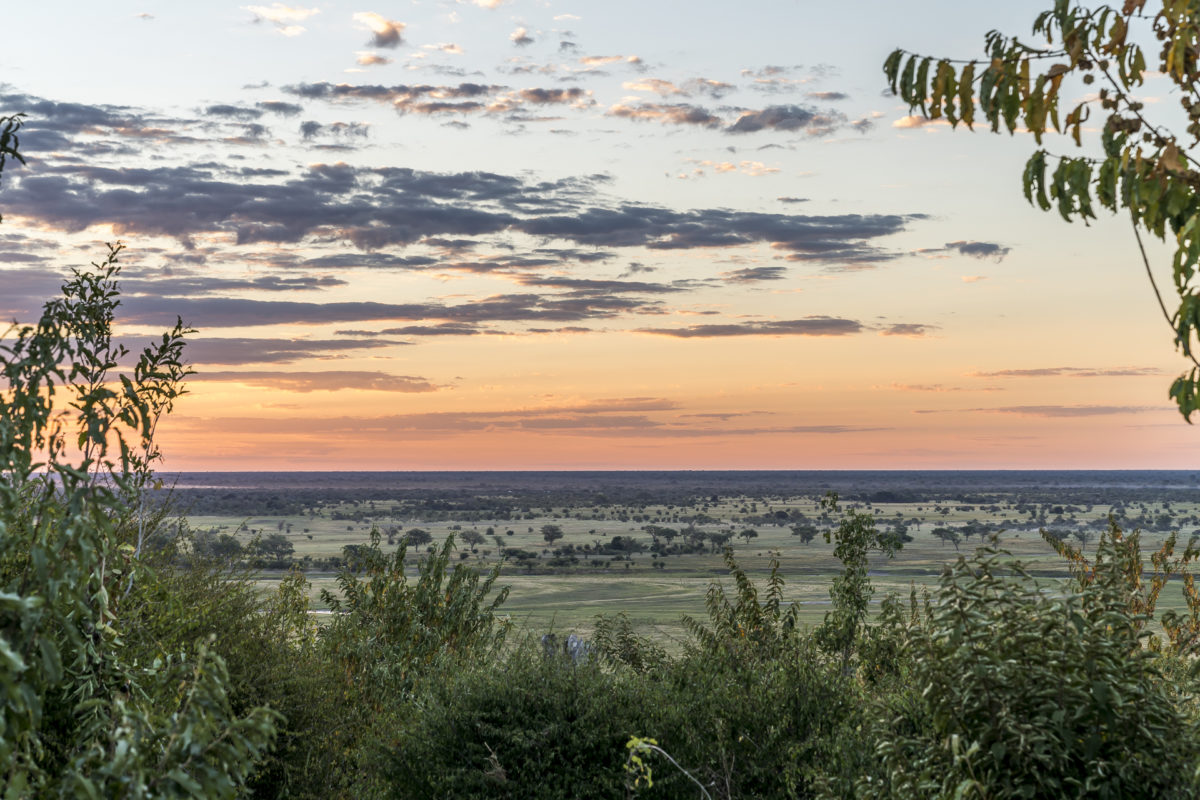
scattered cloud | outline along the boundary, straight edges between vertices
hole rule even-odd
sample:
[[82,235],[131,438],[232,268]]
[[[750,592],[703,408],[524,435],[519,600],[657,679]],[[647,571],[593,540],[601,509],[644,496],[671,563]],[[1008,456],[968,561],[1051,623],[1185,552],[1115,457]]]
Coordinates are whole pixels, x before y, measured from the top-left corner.
[[880,335],[887,336],[900,336],[918,338],[924,337],[934,330],[938,329],[938,326],[926,324],[906,323],[894,323],[886,326],[880,330]]
[[[368,253],[391,245],[407,245],[439,237],[474,237],[505,233],[569,241],[585,247],[612,248],[643,247],[654,250],[733,247],[766,242],[790,260],[846,265],[879,263],[899,256],[874,241],[902,231],[921,215],[792,215],[713,209],[678,210],[630,202],[603,204],[595,191],[609,180],[601,174],[538,182],[487,172],[435,173],[403,168],[367,168],[341,164],[315,164],[289,177],[231,174],[215,163],[201,165],[118,168],[72,164],[60,167],[45,165],[7,190],[7,201],[26,218],[63,231],[80,231],[94,225],[111,225],[117,235],[140,234],[173,236],[190,248],[194,236],[213,234],[232,235],[240,246],[261,243],[292,244],[307,240],[348,243]],[[342,136],[361,136],[361,129],[347,126]]]
[[695,325],[682,328],[641,328],[638,332],[677,338],[712,338],[750,336],[841,336],[857,334],[866,329],[863,324],[855,320],[824,316],[808,316],[800,319],[758,322]]
[[1011,248],[996,243],[961,240],[947,243],[943,247],[935,248],[924,248],[914,251],[928,258],[948,258],[955,253],[980,260],[990,259],[1000,263],[1011,251]]
[[204,110],[204,114],[208,116],[215,116],[242,121],[250,121],[259,119],[263,116],[264,110],[256,108],[243,107],[225,104],[207,106]]
[[766,129],[782,131],[794,131],[803,132],[811,136],[826,135],[847,122],[845,116],[839,112],[828,111],[824,112],[809,108],[795,105],[770,106],[759,111],[749,111],[741,114],[735,123],[728,128],[729,133],[751,133]]
[[406,27],[405,23],[389,19],[375,12],[358,12],[353,14],[353,20],[372,32],[372,36],[368,43],[368,46],[387,49],[395,49],[404,43],[403,34]]
[[788,268],[776,266],[767,266],[765,267],[757,267],[743,268],[721,273],[722,278],[729,283],[750,283],[779,280],[786,278]]
[[448,43],[443,42],[439,43],[422,45],[422,49],[438,51],[454,55],[460,55],[464,52],[461,46],[455,43]]
[[946,248],[954,250],[963,255],[978,259],[993,259],[1000,262],[1010,252],[1010,248],[995,243],[971,241],[957,241],[946,244]]
[[892,122],[892,127],[902,129],[912,129],[919,128],[930,125],[949,125],[948,121],[943,118],[933,119],[927,117],[914,115],[908,115],[896,120]]
[[609,108],[607,115],[642,121],[654,121],[665,122],[677,125],[692,125],[709,128],[720,128],[724,124],[721,118],[702,107],[683,103],[672,104],[650,103],[639,103],[629,104],[619,103]]
[[623,82],[623,87],[631,91],[652,92],[663,97],[678,96],[690,97],[697,95],[703,95],[714,99],[718,99],[737,88],[731,84],[715,80],[703,78],[690,79],[679,86],[671,81],[655,78],[646,78],[638,80]]
[[286,117],[293,117],[299,115],[303,110],[302,106],[295,104],[282,101],[265,101],[256,103],[256,107],[264,111]]
[[381,66],[393,63],[393,59],[386,57],[374,52],[368,51],[361,51],[356,54],[356,63],[362,66]]
[[1011,369],[991,371],[984,371],[968,373],[969,377],[981,378],[1012,377],[1020,378],[1061,377],[1089,378],[1094,377],[1125,377],[1156,376],[1164,374],[1161,369],[1150,367],[1083,368],[1077,367],[1048,367],[1045,368]]
[[290,37],[296,36],[305,32],[306,28],[298,24],[321,12],[318,8],[289,7],[277,1],[270,6],[242,6],[244,10],[250,11],[254,16],[253,23],[270,22],[280,34]]
[[508,36],[516,47],[524,47],[534,43],[535,40],[531,37],[525,27],[518,27]]
[[[727,173],[738,173],[754,177],[759,177],[774,174],[781,172],[780,168],[769,166],[760,161],[744,160],[736,163],[729,161],[718,162],[710,160],[693,161],[697,166],[692,171],[691,175],[705,176],[707,168],[718,174]],[[684,173],[685,178],[689,175]]]
[[1161,408],[1149,406],[1080,405],[1069,406],[1063,405],[1023,405],[1006,407],[970,409],[981,412],[1052,418],[1072,418],[1139,413],[1162,410]]
[[196,365],[238,365],[268,363],[284,364],[311,359],[329,359],[342,358],[353,351],[402,346],[407,342],[377,339],[364,340],[342,339],[314,340],[237,337],[203,337],[189,339],[185,351],[186,360]]
[[323,136],[355,138],[366,138],[369,133],[369,125],[357,122],[336,122],[325,124],[310,120],[301,123],[300,130],[302,138],[308,140]]
[[392,375],[375,371],[330,371],[308,372],[258,371],[198,371],[188,381],[200,381],[233,382],[251,386],[292,392],[305,393],[320,391],[363,390],[409,393],[433,392],[441,388],[420,377]]

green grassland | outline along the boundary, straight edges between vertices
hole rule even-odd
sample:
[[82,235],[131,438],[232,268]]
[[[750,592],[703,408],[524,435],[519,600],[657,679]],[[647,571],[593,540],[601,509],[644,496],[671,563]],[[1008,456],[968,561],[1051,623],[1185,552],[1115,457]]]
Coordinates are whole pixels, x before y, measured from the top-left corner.
[[[193,529],[227,533],[247,543],[256,535],[283,534],[294,548],[294,558],[306,568],[317,608],[321,589],[335,589],[336,569],[323,562],[341,555],[345,546],[364,544],[375,527],[393,548],[415,527],[428,532],[436,544],[455,534],[461,561],[482,571],[495,566],[501,548],[538,555],[534,560],[503,559],[501,585],[511,587],[504,609],[519,626],[534,631],[587,632],[598,614],[626,613],[640,630],[670,645],[681,638],[681,615],[703,616],[706,590],[728,574],[718,548],[707,542],[702,552],[662,555],[646,551],[623,554],[597,554],[595,550],[620,535],[649,547],[654,540],[646,528],[655,526],[684,531],[691,522],[698,533],[735,533],[730,541],[737,561],[753,576],[766,576],[771,558],[778,558],[787,583],[787,598],[800,606],[803,622],[817,624],[828,610],[828,585],[840,566],[821,532],[806,543],[792,531],[798,515],[824,533],[837,523],[837,515],[822,518],[818,496],[769,498],[733,497],[692,506],[638,505],[600,505],[571,508],[529,508],[520,519],[414,519],[401,506],[385,502],[343,503],[292,516],[197,516],[187,519]],[[1017,504],[971,505],[949,496],[939,502],[851,504],[859,510],[873,513],[881,529],[903,520],[912,539],[892,558],[872,558],[871,571],[877,601],[891,591],[906,596],[935,582],[945,564],[983,544],[981,533],[954,544],[934,536],[934,529],[988,526],[996,530],[1000,545],[1049,580],[1067,575],[1064,562],[1041,537],[1038,523],[1067,534],[1070,544],[1079,547],[1074,531],[1087,531],[1084,553],[1088,553],[1112,509],[1108,506],[1035,506],[1035,514],[1017,511]],[[1142,532],[1143,550],[1147,557],[1173,530],[1182,530],[1180,550],[1200,512],[1200,503],[1144,503],[1125,510],[1133,518],[1161,522],[1163,512],[1171,515],[1172,528]],[[548,546],[541,534],[544,525],[560,526],[563,537]],[[1163,608],[1182,606],[1178,591],[1168,586],[1162,601]],[[565,564],[554,555],[573,547],[579,563]],[[467,531],[484,535],[484,542],[472,548],[462,538]],[[265,587],[279,579],[279,571],[265,570],[260,578]],[[758,535],[747,540],[735,535],[749,527]],[[762,523],[774,515],[778,523]]]

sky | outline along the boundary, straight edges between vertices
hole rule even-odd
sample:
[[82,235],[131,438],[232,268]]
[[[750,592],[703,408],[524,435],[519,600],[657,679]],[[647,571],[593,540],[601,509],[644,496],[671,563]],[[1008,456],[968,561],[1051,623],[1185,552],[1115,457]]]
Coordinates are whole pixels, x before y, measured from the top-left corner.
[[[1171,379],[1182,370],[1124,218],[1071,225],[1025,204],[1019,178],[1033,141],[919,120],[885,90],[881,66],[891,49],[976,58],[990,28],[1025,36],[1042,2],[760,0],[688,3],[564,0],[267,3],[114,1],[25,3],[7,11],[0,61],[0,114],[27,113],[21,141],[28,165],[6,167],[0,193],[0,317],[30,322],[70,268],[103,258],[105,241],[125,242],[118,334],[137,347],[181,317],[192,327],[189,392],[158,430],[167,470],[1194,468],[1197,438],[1166,397]],[[1161,275],[1169,274],[1169,249],[1151,247]],[[1050,139],[1051,151],[1072,152],[1069,141]]]

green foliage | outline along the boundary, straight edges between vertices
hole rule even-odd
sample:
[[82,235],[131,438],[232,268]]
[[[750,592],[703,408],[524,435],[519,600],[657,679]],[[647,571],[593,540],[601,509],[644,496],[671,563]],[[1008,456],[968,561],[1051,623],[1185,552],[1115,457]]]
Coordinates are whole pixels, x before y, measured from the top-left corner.
[[621,664],[641,673],[657,671],[665,666],[668,660],[666,651],[647,637],[636,634],[628,615],[623,611],[614,616],[598,615],[594,624],[591,644],[593,653],[598,657],[614,664]]
[[1163,679],[1154,653],[1142,647],[1144,616],[1131,611],[1128,576],[1118,544],[1104,538],[1091,580],[1056,591],[1039,588],[1019,564],[991,546],[947,569],[925,615],[914,614],[907,628],[908,688],[879,702],[871,728],[878,765],[858,781],[857,796],[887,798],[970,797],[1191,797],[1198,732],[1194,715]]
[[623,746],[645,715],[661,701],[653,683],[628,670],[605,670],[597,663],[575,665],[560,655],[545,657],[531,640],[507,657],[494,663],[480,662],[467,669],[444,673],[428,685],[423,701],[412,709],[391,752],[388,770],[392,796],[407,798],[475,797],[480,798],[619,798],[624,787]]
[[732,549],[727,546],[722,555],[736,587],[736,594],[731,601],[719,583],[711,583],[706,595],[707,625],[685,614],[681,621],[692,638],[689,647],[709,656],[728,656],[740,661],[759,661],[793,652],[798,642],[798,609],[793,603],[784,608],[783,591],[785,581],[779,570],[778,554],[772,554],[765,601],[760,602],[758,589],[734,559]]
[[[251,709],[239,720],[230,711],[222,661],[203,648],[189,656],[192,641],[169,657],[139,662],[124,640],[131,630],[124,618],[140,601],[138,577],[151,582],[155,575],[139,561],[146,519],[136,501],[157,455],[152,438],[158,419],[182,392],[182,323],[143,353],[132,374],[110,375],[125,350],[111,343],[119,245],[92,271],[76,270],[60,297],[47,303],[37,325],[15,328],[13,338],[0,345],[0,365],[7,388],[0,395],[0,571],[3,726],[0,772],[8,786],[26,786],[30,792],[113,793],[120,796],[233,796],[273,735],[273,714],[262,708]],[[56,405],[64,393],[69,398],[70,412]]]
[[390,554],[381,551],[379,531],[372,530],[368,546],[360,548],[356,569],[343,569],[337,577],[338,593],[322,590],[322,598],[329,606],[332,619],[321,631],[322,643],[340,664],[349,683],[364,688],[370,697],[398,696],[411,690],[418,677],[439,659],[470,660],[495,651],[502,644],[510,625],[496,614],[508,595],[507,586],[488,599],[499,573],[498,565],[487,577],[460,563],[450,568],[455,537],[449,536],[440,549],[419,561],[417,581],[410,583],[405,573],[406,544],[402,544]]
[[[235,797],[241,792],[247,777],[272,740],[276,714],[258,706],[238,716],[230,703],[225,663],[202,643],[192,641],[167,651],[145,652],[130,645],[143,595],[158,577],[140,558],[148,523],[157,519],[139,502],[159,454],[153,437],[159,418],[170,410],[188,372],[180,360],[186,331],[181,322],[144,350],[131,372],[115,371],[126,350],[112,341],[121,245],[110,245],[108,257],[90,270],[74,270],[60,297],[47,302],[36,325],[12,326],[0,343],[0,596],[0,780],[8,797],[40,796],[121,797]],[[0,118],[0,168],[7,157],[19,159],[17,134],[20,118]]]
[[381,551],[379,531],[372,530],[369,543],[357,549],[355,562],[338,573],[338,593],[322,590],[322,599],[330,606],[331,620],[321,628],[317,641],[318,653],[332,671],[340,710],[325,726],[324,735],[329,759],[338,765],[338,782],[347,797],[379,796],[384,790],[376,759],[381,747],[393,739],[398,714],[419,694],[433,690],[426,679],[440,669],[458,669],[496,657],[511,624],[496,613],[508,595],[508,588],[491,593],[500,569],[498,565],[487,577],[460,563],[450,568],[454,544],[453,535],[417,564],[417,580],[409,582],[405,567],[407,541],[390,554]]
[[[848,509],[835,531],[825,531],[826,542],[835,542],[834,555],[842,564],[842,572],[833,579],[830,594],[833,607],[815,633],[816,639],[825,651],[839,658],[843,672],[848,671],[852,654],[867,619],[870,601],[874,591],[868,573],[870,552],[876,550],[890,558],[903,546],[900,537],[895,531],[879,532],[873,516]],[[822,507],[831,513],[838,510],[836,493],[830,492],[822,501]]]
[[[17,134],[23,122],[24,114],[17,114],[9,116],[0,116],[0,173],[2,173],[7,160],[11,158],[23,164],[26,162],[19,151],[20,141]],[[0,216],[0,223],[4,218]]]
[[[1168,392],[1187,421],[1200,405],[1200,364],[1194,351],[1200,336],[1200,288],[1196,283],[1200,257],[1200,177],[1194,152],[1200,141],[1200,66],[1195,46],[1200,37],[1200,9],[1194,2],[1164,2],[1156,15],[1143,14],[1145,0],[1126,0],[1119,9],[1102,4],[1089,7],[1066,0],[1055,0],[1053,8],[1037,15],[1031,31],[1041,42],[1035,46],[992,30],[985,38],[986,59],[981,64],[958,62],[895,50],[882,65],[890,87],[916,112],[973,129],[976,104],[993,132],[1022,130],[1032,134],[1039,147],[1028,159],[1022,179],[1026,200],[1044,210],[1056,209],[1065,221],[1095,219],[1097,207],[1128,213],[1141,249],[1140,229],[1165,240],[1169,233],[1174,240],[1173,281],[1179,307],[1170,314],[1155,283],[1154,289],[1163,313],[1173,330],[1177,349],[1195,365],[1173,382]],[[1151,121],[1136,93],[1152,70],[1168,79],[1185,115],[1186,127],[1177,133]],[[1100,156],[1055,156],[1040,147],[1049,132],[1070,136],[1078,147],[1094,110],[1103,118]],[[1060,114],[1060,95],[1067,81],[1069,94],[1088,93],[1064,116]],[[1150,68],[1141,43],[1152,38],[1162,43],[1157,62]],[[1153,285],[1154,279],[1142,248],[1143,262]]]

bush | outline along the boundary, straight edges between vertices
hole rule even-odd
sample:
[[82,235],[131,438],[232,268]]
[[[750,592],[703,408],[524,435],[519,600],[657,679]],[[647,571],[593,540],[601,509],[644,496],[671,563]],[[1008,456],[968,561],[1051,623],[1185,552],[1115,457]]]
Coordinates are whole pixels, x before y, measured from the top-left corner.
[[559,654],[548,657],[530,640],[502,661],[441,676],[412,710],[390,752],[388,772],[393,797],[409,798],[512,798],[521,800],[620,797],[624,791],[624,745],[660,700],[653,684],[627,669],[607,670],[595,662],[577,665]]
[[908,690],[887,697],[877,706],[871,731],[879,762],[857,785],[860,798],[978,797],[982,798],[1057,797],[1192,797],[1198,739],[1195,719],[1158,670],[1158,656],[1142,647],[1144,617],[1131,611],[1127,574],[1110,536],[1102,540],[1093,581],[1052,590],[1037,587],[1018,563],[1006,560],[1001,552],[987,547],[971,559],[961,559],[944,574],[929,610],[909,627],[907,641],[910,669]]

